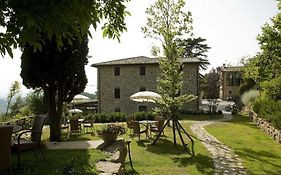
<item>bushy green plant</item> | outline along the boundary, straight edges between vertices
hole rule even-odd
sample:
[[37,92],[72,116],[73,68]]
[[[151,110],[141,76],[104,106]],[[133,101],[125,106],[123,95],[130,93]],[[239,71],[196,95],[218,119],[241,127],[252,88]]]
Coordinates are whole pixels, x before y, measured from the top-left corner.
[[276,100],[280,100],[281,98],[281,76],[277,77],[277,78],[266,81],[264,81],[261,85],[264,90],[264,93],[271,98],[275,99]]
[[135,112],[137,113],[133,113],[133,116],[136,121],[147,120],[153,120],[155,116],[156,115],[152,112]]
[[124,113],[118,112],[114,112],[112,113],[99,113],[95,114],[95,120],[96,118],[95,122],[100,123],[118,122],[122,122],[126,121],[126,117]]
[[251,89],[251,90],[244,92],[241,96],[241,102],[245,105],[246,105],[250,102],[252,101],[260,95],[259,91],[254,89]]
[[240,94],[244,94],[246,92],[251,91],[249,90],[253,89],[256,84],[254,80],[250,78],[245,78],[242,84],[240,85],[239,90]]
[[107,125],[106,125],[100,129],[97,130],[97,134],[100,135],[108,134],[113,133],[113,134],[115,133],[119,133],[117,134],[121,135],[125,134],[126,130],[123,126],[115,124],[109,124]]
[[271,123],[274,126],[279,129],[281,129],[281,100],[276,101],[265,96],[264,96],[256,99],[253,104],[253,110],[261,117],[265,119]]

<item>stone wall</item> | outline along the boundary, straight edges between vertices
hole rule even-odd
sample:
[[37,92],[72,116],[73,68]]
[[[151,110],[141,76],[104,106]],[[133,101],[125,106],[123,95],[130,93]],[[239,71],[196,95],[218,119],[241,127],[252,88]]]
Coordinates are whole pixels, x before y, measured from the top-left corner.
[[263,130],[263,132],[264,132],[268,135],[278,143],[281,144],[281,130],[276,129],[275,127],[271,126],[271,124],[264,119],[259,117],[258,116],[257,114],[251,111],[249,113],[249,118],[256,123],[257,126]]
[[183,107],[182,107],[184,111],[198,111],[199,109],[199,98],[200,94],[199,81],[199,68],[197,64],[186,64],[183,68],[183,85],[182,87],[181,94],[192,94],[198,97],[197,99],[192,101],[192,102],[185,104],[183,104]]
[[[152,91],[157,92],[157,80],[160,76],[160,69],[158,64],[145,64],[146,68],[146,74],[143,76],[140,75],[139,70],[140,65],[119,65],[120,69],[120,76],[114,76],[114,66],[102,66],[98,67],[98,98],[99,112],[115,112],[115,109],[120,109],[120,111],[129,114],[139,111],[139,106],[147,106],[149,111],[157,105],[153,103],[145,103],[133,102],[129,97],[133,94],[140,91],[140,88],[144,88],[148,91]],[[198,88],[199,88],[198,80],[198,76],[199,70],[198,64],[193,64],[185,64],[183,71],[183,88],[181,92],[182,94],[189,93],[199,96]],[[185,106],[184,105],[184,110],[194,111],[198,110],[198,100],[196,100],[191,103]],[[120,88],[120,98],[114,98],[114,88]]]

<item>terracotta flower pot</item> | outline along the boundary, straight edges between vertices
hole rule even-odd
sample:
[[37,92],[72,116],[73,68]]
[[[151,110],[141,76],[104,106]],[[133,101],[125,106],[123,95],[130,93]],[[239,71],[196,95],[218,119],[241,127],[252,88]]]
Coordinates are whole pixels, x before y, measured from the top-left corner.
[[104,134],[101,134],[100,136],[105,143],[111,143],[115,142],[117,138],[119,133],[108,133]]

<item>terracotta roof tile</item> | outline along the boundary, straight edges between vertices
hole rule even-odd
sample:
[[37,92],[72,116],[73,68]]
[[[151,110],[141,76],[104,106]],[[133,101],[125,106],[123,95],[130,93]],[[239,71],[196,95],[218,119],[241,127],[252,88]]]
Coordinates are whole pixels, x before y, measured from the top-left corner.
[[243,71],[242,68],[244,67],[238,66],[234,66],[232,67],[223,67],[222,70],[224,72],[230,72]]
[[[161,58],[152,58],[144,56],[139,56],[137,57],[133,57],[121,59],[111,61],[103,62],[92,64],[92,67],[106,66],[109,65],[124,65],[141,64],[158,64],[158,60]],[[203,63],[197,58],[182,58],[182,61],[185,63]]]

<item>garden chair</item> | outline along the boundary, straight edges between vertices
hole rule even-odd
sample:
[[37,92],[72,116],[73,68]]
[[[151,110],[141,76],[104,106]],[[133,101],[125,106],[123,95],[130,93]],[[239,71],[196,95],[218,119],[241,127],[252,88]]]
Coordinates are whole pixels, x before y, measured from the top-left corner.
[[73,133],[80,133],[81,129],[81,124],[80,124],[78,119],[70,119],[70,131],[71,135]]
[[7,125],[5,126],[0,126],[0,162],[0,174],[2,174],[2,171],[6,171],[11,175],[13,174],[12,168],[11,153],[11,139],[13,130],[13,126],[9,126]]
[[[159,122],[156,123],[156,127],[151,127],[150,130],[151,132],[160,133],[163,127],[164,127],[165,119],[163,118],[157,121]],[[164,130],[162,133],[164,134]]]
[[132,122],[133,128],[133,134],[132,135],[133,137],[138,136],[139,140],[140,139],[140,135],[143,133],[145,133],[146,134],[146,138],[147,136],[147,129],[141,131],[139,122],[138,121],[134,121]]
[[[44,160],[46,160],[46,158],[43,151],[41,139],[42,131],[44,125],[45,119],[46,121],[46,116],[42,115],[36,115],[34,119],[33,125],[31,130],[25,130],[18,135],[17,140],[14,140],[13,143],[13,149],[17,151],[18,159],[18,167],[20,167],[20,152],[26,150],[33,150],[35,155],[36,155],[36,152],[34,152],[38,149],[40,149],[42,155]],[[30,133],[30,139],[23,139],[23,135]]]
[[90,128],[92,132],[94,128],[95,117],[93,116],[89,116],[91,117],[86,118],[83,122],[82,124],[84,132],[85,133],[86,133],[86,129],[87,129],[87,133],[89,128]]
[[[155,116],[154,119],[156,121],[164,120],[164,117],[160,116]],[[152,127],[157,128],[157,123],[156,123],[151,126]]]
[[126,120],[127,127],[130,131],[130,135],[131,133],[131,131],[133,128],[134,117],[133,116],[129,116]]

